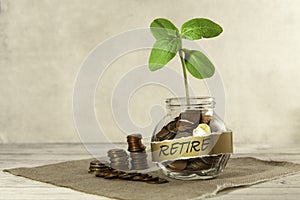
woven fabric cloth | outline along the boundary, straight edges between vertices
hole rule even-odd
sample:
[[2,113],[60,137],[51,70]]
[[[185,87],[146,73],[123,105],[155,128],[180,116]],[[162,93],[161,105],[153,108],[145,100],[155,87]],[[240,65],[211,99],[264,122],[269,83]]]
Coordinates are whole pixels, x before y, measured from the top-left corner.
[[[122,180],[107,180],[102,178],[98,178],[88,172],[89,163],[91,159],[71,161],[31,168],[18,168],[6,170],[5,171],[15,175],[25,177],[34,180],[68,188],[87,193],[118,199],[130,200],[167,199],[177,200],[178,199],[200,199],[214,195],[223,189],[251,185],[288,175],[300,172],[300,164],[296,164],[287,162],[267,161],[260,160],[253,158],[248,157],[244,158],[234,158],[230,159],[226,168],[220,176],[214,179],[210,180],[184,181],[167,178],[170,182],[165,184],[149,184],[142,182],[138,182]],[[149,174],[166,178],[160,171],[156,171]]]

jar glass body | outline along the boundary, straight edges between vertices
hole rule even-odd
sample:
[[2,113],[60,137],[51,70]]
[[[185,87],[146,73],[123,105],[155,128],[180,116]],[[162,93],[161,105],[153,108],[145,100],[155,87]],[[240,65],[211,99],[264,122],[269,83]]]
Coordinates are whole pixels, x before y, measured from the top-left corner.
[[[195,97],[189,99],[189,103],[185,98],[170,98],[166,100],[167,114],[157,125],[154,131],[151,142],[155,142],[168,141],[185,138],[189,138],[211,134],[221,134],[228,131],[223,121],[218,117],[214,111],[214,104],[215,106],[214,98],[210,97]],[[216,177],[223,171],[230,157],[231,153],[218,153],[220,154],[197,156],[198,157],[182,158],[163,161],[157,163],[163,173],[170,177],[183,180],[210,179]]]

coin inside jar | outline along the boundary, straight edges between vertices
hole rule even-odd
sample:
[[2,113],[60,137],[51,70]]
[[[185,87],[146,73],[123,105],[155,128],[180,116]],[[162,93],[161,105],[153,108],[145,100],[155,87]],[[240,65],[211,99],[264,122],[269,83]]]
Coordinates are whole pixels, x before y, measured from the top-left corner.
[[169,131],[165,126],[156,136],[157,140],[160,141],[173,139],[176,135],[176,132],[172,131]]
[[221,155],[213,155],[211,156],[204,157],[200,158],[202,159],[202,162],[207,163],[205,164],[212,165],[218,163],[221,157]]
[[204,160],[201,158],[193,158],[195,159],[190,159],[188,160],[188,164],[186,169],[189,170],[194,171],[208,169],[212,166],[211,165],[202,161]]
[[181,132],[181,131],[177,133],[175,139],[185,137],[189,137],[193,135],[192,131],[188,132],[190,131],[185,131]]
[[177,121],[173,121],[168,124],[167,123],[167,127],[166,125],[168,131],[172,133],[177,133],[178,130],[176,125]]
[[193,129],[197,126],[197,123],[195,123],[185,120],[179,120],[176,122],[176,126],[179,132],[180,131],[185,131]]
[[201,111],[199,110],[187,110],[185,111],[181,113],[180,112],[179,119],[181,120],[185,120],[191,122],[195,124],[199,124],[201,120]]
[[164,140],[164,139],[169,133],[168,129],[164,127],[165,128],[162,128],[160,132],[156,134],[156,138],[161,141]]
[[212,116],[208,115],[203,115],[201,121],[201,123],[209,124],[212,119]]
[[178,160],[174,161],[171,163],[167,165],[167,167],[175,171],[181,171],[185,169],[187,165],[187,160]]

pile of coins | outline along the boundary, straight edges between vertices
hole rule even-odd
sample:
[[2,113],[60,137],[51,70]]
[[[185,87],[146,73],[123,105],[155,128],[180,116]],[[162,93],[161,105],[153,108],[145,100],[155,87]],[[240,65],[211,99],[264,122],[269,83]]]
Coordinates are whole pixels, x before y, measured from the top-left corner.
[[[106,179],[117,179],[134,181],[138,181],[147,183],[152,184],[159,184],[168,183],[169,181],[165,179],[158,177],[154,177],[148,174],[143,173],[139,173],[133,172],[129,173],[124,171],[117,170],[111,167],[110,167],[105,163],[100,162],[102,161],[95,160],[96,161],[92,161],[90,164],[89,172],[94,172],[96,177],[100,177]],[[91,171],[91,169],[94,169],[96,165],[98,166],[102,166],[97,169],[98,170]]]
[[127,136],[128,150],[130,152],[143,152],[146,148],[142,143],[141,138],[142,140],[142,135],[140,134],[132,134]]
[[[159,141],[170,140],[179,138],[193,136],[193,130],[200,124],[205,124],[209,125],[211,120],[213,116],[207,115],[199,110],[186,110],[173,120],[166,125],[154,136],[153,141]],[[176,160],[167,165],[166,167],[174,171],[190,170],[193,171],[208,169],[218,162],[220,158],[220,155],[216,156],[211,156],[203,158],[198,158],[182,160]]]
[[133,134],[127,136],[128,150],[130,152],[131,164],[131,170],[143,170],[149,168],[147,160],[147,155],[145,150],[146,148],[142,143],[142,135],[140,134]]
[[193,129],[195,129],[200,123],[204,123],[204,121],[209,123],[209,117],[211,118],[210,116],[204,115],[201,114],[201,111],[197,110],[187,110],[184,112],[180,113],[180,115],[166,125],[154,136],[154,140],[156,141],[171,140],[175,138],[187,137],[193,135]]
[[221,156],[222,155],[218,155],[214,156],[204,157],[198,158],[194,158],[183,160],[178,160],[174,161],[167,165],[167,169],[168,168],[174,171],[180,171],[185,170],[194,171],[201,170],[205,170],[209,169],[218,162]]
[[110,160],[110,167],[115,168],[113,169],[124,170],[129,170],[129,161],[128,159],[129,157],[126,151],[122,149],[112,149],[107,152],[107,153]]
[[177,160],[175,161],[171,162],[173,163],[168,164],[167,168],[168,168],[175,171],[179,171],[184,170],[187,166],[187,160]]

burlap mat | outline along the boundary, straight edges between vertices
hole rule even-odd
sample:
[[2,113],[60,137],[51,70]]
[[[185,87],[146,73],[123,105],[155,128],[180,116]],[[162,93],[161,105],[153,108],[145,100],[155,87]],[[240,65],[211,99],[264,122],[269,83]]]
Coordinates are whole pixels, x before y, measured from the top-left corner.
[[[250,185],[265,181],[300,172],[300,164],[295,164],[287,162],[264,161],[248,157],[246,158],[234,158],[230,159],[226,169],[219,177],[211,180],[197,181],[184,181],[169,179],[169,183],[158,185],[149,184],[142,182],[137,182],[121,180],[107,180],[95,177],[94,175],[87,172],[91,159],[84,160],[71,161],[60,163],[31,168],[20,168],[5,170],[5,171],[15,175],[59,186],[70,188],[78,191],[118,199],[130,200],[151,199],[170,199],[174,200],[179,199],[199,199],[215,195],[218,192],[227,188]],[[162,173],[156,170],[153,174],[165,177]]]

